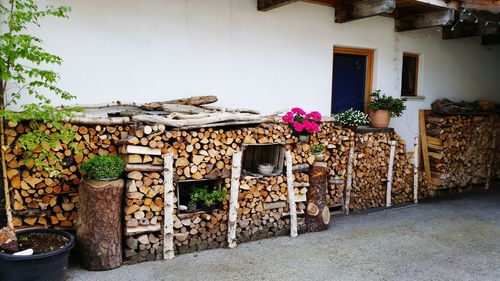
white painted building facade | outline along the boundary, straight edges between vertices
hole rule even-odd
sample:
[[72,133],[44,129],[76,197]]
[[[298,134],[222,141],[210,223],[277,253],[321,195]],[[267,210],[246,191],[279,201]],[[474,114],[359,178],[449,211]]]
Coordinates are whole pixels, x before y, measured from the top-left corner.
[[400,96],[403,51],[420,54],[418,95],[426,98],[407,101],[408,108],[403,117],[392,120],[391,125],[410,145],[418,134],[418,109],[428,108],[435,99],[444,97],[454,100],[467,100],[486,99],[500,102],[500,45],[487,47],[481,46],[479,37],[442,41],[439,28],[400,33],[394,31],[394,19],[379,16],[341,24],[334,23],[334,10],[330,7],[301,2],[290,4],[268,12],[257,12],[255,0],[120,0],[52,1],[47,0],[39,2],[72,6],[70,20],[48,19],[36,33],[45,40],[46,49],[63,57],[65,63],[58,69],[61,75],[60,86],[78,97],[76,102],[82,104],[108,102],[117,100],[143,102],[165,100],[194,95],[213,94],[219,96],[220,106],[254,108],[266,113],[298,106],[308,110],[317,110],[327,115],[331,112],[333,47],[342,46],[371,49],[375,50],[373,89],[380,89],[389,95]]

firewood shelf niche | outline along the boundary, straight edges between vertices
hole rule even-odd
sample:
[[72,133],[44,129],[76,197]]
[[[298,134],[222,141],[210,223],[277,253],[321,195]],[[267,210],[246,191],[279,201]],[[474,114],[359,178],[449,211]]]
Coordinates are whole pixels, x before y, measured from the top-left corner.
[[[284,143],[266,143],[264,144],[242,144],[242,151],[243,154],[242,159],[242,174],[247,175],[258,177],[267,176],[278,176],[283,174],[284,161],[285,145]],[[258,164],[266,163],[274,165],[274,170],[269,174],[264,175],[258,171]]]

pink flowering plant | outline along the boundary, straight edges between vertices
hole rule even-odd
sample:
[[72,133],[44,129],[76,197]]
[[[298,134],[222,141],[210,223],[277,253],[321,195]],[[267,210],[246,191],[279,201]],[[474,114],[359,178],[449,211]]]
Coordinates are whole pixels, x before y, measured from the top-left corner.
[[319,131],[320,127],[319,125],[322,119],[322,115],[318,112],[314,111],[307,113],[303,110],[301,108],[295,107],[285,114],[282,119],[285,124],[287,124],[296,136],[303,135],[311,135]]

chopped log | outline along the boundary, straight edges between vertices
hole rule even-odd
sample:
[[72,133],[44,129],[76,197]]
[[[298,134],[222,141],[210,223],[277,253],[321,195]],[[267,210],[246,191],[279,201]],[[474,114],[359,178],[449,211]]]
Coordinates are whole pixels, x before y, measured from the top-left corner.
[[121,208],[121,204],[124,182],[122,179],[111,181],[102,181],[86,180],[82,181],[79,190],[80,205],[79,208],[79,215],[76,226],[76,236],[79,243],[80,251],[85,254],[82,258],[82,266],[90,270],[106,270],[115,268],[120,266],[122,261]]
[[311,165],[309,176],[310,186],[307,192],[307,206],[306,221],[307,231],[310,232],[322,231],[328,228],[328,226],[323,219],[322,214],[323,209],[328,207],[326,203],[326,185],[328,172],[327,163],[323,162],[316,162]]

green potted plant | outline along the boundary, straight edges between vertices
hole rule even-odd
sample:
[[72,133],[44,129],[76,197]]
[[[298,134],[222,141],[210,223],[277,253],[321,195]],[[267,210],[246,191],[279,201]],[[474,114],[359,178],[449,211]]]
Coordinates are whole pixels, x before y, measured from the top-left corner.
[[377,90],[371,95],[372,99],[369,105],[370,112],[369,113],[370,123],[372,127],[377,128],[387,128],[389,124],[391,117],[400,117],[406,108],[405,101],[406,103],[406,99],[402,98],[396,98],[382,94],[380,90]]
[[340,113],[334,115],[335,121],[339,123],[344,127],[346,127],[352,130],[356,129],[358,125],[364,125],[369,123],[370,122],[369,118],[367,114],[358,110],[353,110],[355,109],[351,108],[350,109],[344,112]]
[[85,173],[79,188],[79,214],[78,219],[75,225],[76,231],[76,236],[82,257],[82,266],[87,269],[92,270],[109,270],[120,266],[122,262],[122,230],[121,223],[122,217],[121,212],[122,208],[121,204],[124,184],[124,180],[120,178],[125,168],[125,164],[123,160],[116,156],[95,156],[82,164],[80,170]]
[[324,160],[324,156],[323,153],[325,150],[325,146],[322,144],[317,144],[319,145],[314,145],[312,148],[312,152],[315,158],[315,161],[322,161]]
[[213,212],[217,207],[218,203],[228,199],[228,193],[225,189],[220,190],[216,188],[210,192],[206,186],[202,188],[194,188],[190,194],[190,198],[192,202],[198,202],[202,211],[209,212]]

